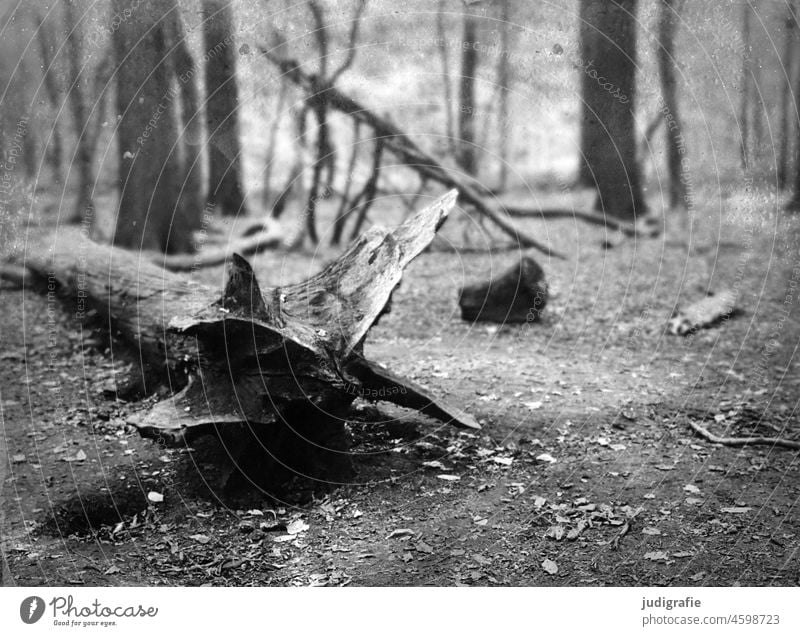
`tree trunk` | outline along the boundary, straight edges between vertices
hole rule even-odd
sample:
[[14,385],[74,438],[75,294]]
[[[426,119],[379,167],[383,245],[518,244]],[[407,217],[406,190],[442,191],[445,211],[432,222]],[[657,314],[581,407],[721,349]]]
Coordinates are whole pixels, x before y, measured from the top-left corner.
[[319,479],[326,478],[317,448],[339,444],[327,455],[338,456],[343,444],[341,425],[348,407],[356,397],[394,402],[458,426],[480,428],[472,417],[433,398],[426,390],[363,358],[363,343],[370,328],[384,312],[407,264],[427,246],[455,204],[456,192],[451,192],[392,231],[372,228],[325,269],[303,283],[262,291],[248,262],[234,254],[223,293],[162,270],[142,259],[140,254],[99,245],[83,239],[77,230],[45,238],[40,245],[32,245],[23,264],[41,277],[53,276],[65,292],[79,302],[78,312],[94,308],[152,369],[167,363],[171,382],[185,387],[135,420],[141,434],[169,444],[184,444],[203,434],[218,434],[227,445],[239,448],[243,465],[268,464],[276,444],[282,452],[293,446],[297,452],[288,452],[300,471],[314,471]]
[[[117,131],[119,160],[119,181],[120,199],[113,241],[114,245],[139,249],[150,249],[171,253],[189,252],[192,247],[192,231],[198,227],[202,210],[182,210],[180,191],[187,175],[187,168],[182,161],[178,150],[177,101],[180,92],[172,85],[167,46],[168,34],[165,21],[170,13],[179,11],[176,1],[142,0],[133,18],[122,22],[114,35],[114,53],[117,83],[116,109],[119,118]],[[128,7],[126,0],[113,0],[113,9],[121,15]]]
[[510,2],[503,2],[501,6],[500,27],[500,53],[498,61],[497,79],[498,85],[498,124],[499,148],[498,152],[500,164],[498,189],[502,192],[506,190],[508,183],[509,148],[512,137],[509,122],[510,68],[509,70],[510,42],[509,32],[511,27],[510,20]]
[[639,166],[636,160],[636,145],[634,111],[635,105],[636,45],[636,18],[637,0],[615,0],[611,2],[596,2],[592,0],[581,0],[581,24],[580,28],[582,59],[579,66],[582,78],[583,118],[581,132],[582,163],[579,174],[580,183],[596,188],[598,192],[597,208],[607,214],[621,218],[635,218],[646,213]]
[[477,39],[478,35],[478,18],[465,10],[463,17],[463,40],[459,94],[459,135],[458,164],[464,171],[471,175],[475,175],[477,170],[476,149],[475,139],[476,135],[475,126],[476,117],[475,82],[478,63]]
[[681,177],[681,159],[685,152],[685,142],[682,132],[683,128],[679,112],[676,90],[677,84],[676,80],[675,41],[681,0],[662,0],[660,4],[659,25],[659,33],[657,53],[665,122],[667,165],[669,180],[668,200],[670,208],[687,208],[686,189]]
[[781,62],[784,77],[781,83],[780,111],[779,150],[777,173],[778,186],[782,190],[787,187],[788,177],[791,167],[790,149],[792,132],[795,126],[796,113],[793,112],[794,104],[791,95],[792,79],[793,75],[795,52],[797,47],[796,40],[796,17],[793,4],[788,4],[785,21],[784,46]]
[[37,31],[40,57],[42,61],[43,81],[45,89],[53,114],[53,123],[51,137],[46,149],[46,159],[51,169],[53,179],[57,185],[61,185],[63,181],[63,158],[62,121],[58,116],[61,105],[61,96],[62,90],[59,84],[58,76],[58,70],[55,63],[55,49],[51,27],[40,13],[36,15]]
[[738,122],[740,133],[740,156],[742,169],[747,169],[749,165],[750,149],[749,118],[750,97],[752,80],[751,63],[750,27],[751,15],[752,10],[749,2],[743,2],[742,7],[742,37],[744,48],[742,63],[740,95]]
[[74,1],[64,1],[64,18],[67,35],[67,51],[69,71],[69,99],[76,138],[76,147],[73,164],[77,170],[79,182],[77,197],[71,220],[73,222],[80,222],[85,219],[91,220],[94,216],[93,204],[94,176],[94,144],[89,127],[91,112],[90,106],[94,101],[94,96],[88,94],[87,83],[83,67],[83,51],[81,45],[83,30],[78,23]]
[[218,206],[224,215],[234,215],[244,213],[244,199],[241,187],[241,150],[239,138],[238,108],[239,102],[236,78],[236,52],[234,40],[233,18],[231,6],[226,0],[203,0],[203,44],[206,59],[205,76],[207,129],[209,150],[209,201]]

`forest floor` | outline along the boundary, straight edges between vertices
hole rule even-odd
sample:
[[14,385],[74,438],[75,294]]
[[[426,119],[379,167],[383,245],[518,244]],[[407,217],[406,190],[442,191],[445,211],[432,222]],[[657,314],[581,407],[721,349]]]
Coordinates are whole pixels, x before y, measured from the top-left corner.
[[[9,472],[3,486],[4,540],[14,581],[20,585],[800,585],[800,465],[797,452],[770,446],[726,447],[698,438],[688,424],[693,420],[721,435],[800,438],[798,419],[800,318],[797,307],[800,218],[774,212],[766,194],[733,190],[721,209],[698,210],[689,241],[672,227],[660,238],[617,241],[600,228],[568,222],[525,221],[524,228],[569,255],[563,262],[533,255],[543,266],[554,294],[541,322],[519,325],[469,325],[458,318],[457,287],[499,272],[520,257],[517,252],[427,252],[412,263],[393,299],[393,309],[368,336],[368,356],[414,379],[477,417],[484,430],[468,433],[390,408],[357,405],[351,420],[356,478],[313,494],[300,482],[275,499],[253,489],[223,499],[216,486],[225,457],[213,440],[167,450],[139,436],[125,420],[144,406],[114,399],[114,377],[124,369],[90,333],[80,331],[62,306],[36,293],[3,289],[0,307],[0,405]],[[687,338],[668,335],[665,327],[674,310],[725,286],[739,289],[739,315]],[[327,248],[315,253],[266,252],[254,258],[254,266],[265,285],[302,279],[335,254]],[[456,241],[464,224],[456,217],[443,230]],[[221,281],[222,268],[202,273],[210,281]],[[163,501],[148,501],[148,492],[162,495]]]

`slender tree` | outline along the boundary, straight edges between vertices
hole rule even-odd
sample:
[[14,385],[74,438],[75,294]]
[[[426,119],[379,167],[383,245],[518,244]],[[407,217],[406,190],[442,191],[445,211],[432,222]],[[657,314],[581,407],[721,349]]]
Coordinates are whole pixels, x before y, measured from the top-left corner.
[[498,99],[498,128],[499,148],[498,152],[500,161],[499,180],[498,188],[503,191],[507,188],[508,180],[508,168],[509,148],[511,137],[509,133],[509,101],[510,79],[509,58],[510,36],[510,2],[502,2],[500,9],[500,52],[497,69]]
[[738,114],[740,135],[740,153],[741,165],[743,169],[747,169],[750,153],[749,109],[751,100],[752,86],[751,47],[750,41],[751,19],[752,9],[748,0],[742,4],[742,37],[744,48],[742,60],[741,80],[739,110]]
[[36,31],[42,65],[43,82],[48,101],[53,114],[53,122],[50,142],[47,146],[46,160],[50,166],[54,181],[58,184],[62,183],[63,175],[62,168],[64,155],[62,133],[62,120],[58,117],[62,89],[59,80],[59,68],[56,63],[54,38],[51,25],[46,21],[41,13],[37,13],[36,17],[37,31]]
[[597,208],[608,214],[622,218],[634,218],[646,212],[639,166],[637,162],[634,111],[635,103],[636,47],[636,18],[637,0],[611,0],[600,2],[581,0],[580,13],[581,62],[583,113],[581,132],[581,144],[582,154],[579,181],[598,190]]
[[459,105],[458,122],[459,144],[457,159],[460,167],[469,174],[475,174],[477,170],[476,146],[475,142],[476,134],[475,126],[476,116],[475,81],[478,64],[478,52],[477,47],[479,23],[478,18],[469,11],[469,7],[465,7],[463,14],[463,28],[462,37],[463,41],[461,63],[461,75],[459,85]]
[[241,148],[239,139],[238,90],[236,80],[236,49],[234,43],[233,15],[229,0],[202,0],[204,18],[203,29],[203,45],[206,62],[205,70],[206,112],[210,166],[209,173],[209,201],[217,205],[224,215],[234,215],[243,212],[244,200],[241,184]]
[[[174,85],[167,43],[170,38],[168,26],[170,16],[179,12],[176,0],[140,0],[135,15],[121,23],[113,36],[116,85],[116,99],[120,198],[113,241],[115,245],[131,248],[160,250],[171,253],[192,251],[192,231],[198,227],[202,209],[191,210],[184,207],[180,191],[189,171],[178,149],[178,102],[181,94]],[[112,0],[113,10],[121,15],[129,8],[127,0]]]
[[781,64],[784,77],[781,83],[780,111],[779,150],[777,172],[778,184],[781,189],[787,188],[788,175],[791,168],[790,149],[790,140],[796,115],[793,111],[794,105],[791,95],[792,79],[794,67],[793,60],[796,55],[797,45],[796,39],[797,35],[797,20],[794,4],[788,3],[786,9],[784,40],[784,46],[781,59]]
[[107,93],[105,86],[109,79],[112,68],[109,56],[102,56],[100,61],[94,68],[88,65],[82,45],[83,27],[78,23],[76,0],[64,0],[64,19],[67,36],[66,47],[68,62],[68,95],[76,141],[74,157],[70,164],[70,169],[74,166],[78,173],[78,192],[71,221],[75,222],[94,217],[93,196],[96,171],[94,165],[97,143],[101,130],[100,125],[103,120]]
[[681,176],[681,161],[685,151],[685,141],[682,133],[683,129],[676,92],[677,87],[675,53],[675,40],[682,0],[661,0],[659,10],[659,21],[657,55],[665,121],[668,178],[669,176],[668,200],[670,208],[686,207],[686,189]]

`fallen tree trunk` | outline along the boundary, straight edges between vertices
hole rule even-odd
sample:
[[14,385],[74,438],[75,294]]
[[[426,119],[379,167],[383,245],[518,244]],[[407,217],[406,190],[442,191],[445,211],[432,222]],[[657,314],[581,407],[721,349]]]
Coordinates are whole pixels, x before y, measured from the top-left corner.
[[409,262],[425,249],[457,201],[454,190],[392,231],[372,227],[325,269],[303,283],[262,291],[248,262],[235,254],[231,260],[228,280],[223,293],[157,267],[139,254],[93,243],[71,229],[30,246],[21,264],[38,276],[54,276],[64,292],[77,301],[79,314],[93,308],[108,320],[110,329],[134,347],[144,367],[167,369],[171,386],[182,389],[132,421],[143,435],[171,445],[186,443],[203,434],[220,436],[241,469],[260,473],[259,481],[269,483],[286,470],[326,480],[345,463],[344,418],[355,397],[393,402],[461,427],[480,428],[474,418],[437,400],[420,387],[363,358],[362,351],[367,332],[384,311]]
[[297,61],[289,59],[281,59],[262,47],[261,51],[264,56],[279,67],[284,76],[302,88],[316,100],[322,101],[329,107],[339,111],[372,128],[376,138],[381,138],[386,149],[400,158],[407,167],[416,171],[423,177],[449,188],[457,189],[463,202],[470,205],[480,214],[487,217],[505,233],[516,241],[520,247],[537,249],[546,255],[563,259],[562,255],[521,232],[498,211],[489,206],[483,199],[482,190],[463,179],[454,171],[448,170],[432,156],[420,148],[411,138],[392,123],[380,117],[358,102],[329,84],[322,83],[316,75],[304,72]]

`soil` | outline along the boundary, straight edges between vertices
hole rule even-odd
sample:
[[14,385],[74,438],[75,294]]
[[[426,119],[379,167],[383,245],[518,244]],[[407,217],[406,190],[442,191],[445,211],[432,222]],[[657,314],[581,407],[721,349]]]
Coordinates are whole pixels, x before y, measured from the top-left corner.
[[[800,438],[798,423],[800,321],[795,302],[799,277],[798,218],[762,209],[756,194],[732,193],[724,211],[697,213],[689,242],[669,228],[661,238],[621,240],[599,228],[567,222],[525,221],[524,228],[570,256],[562,262],[531,254],[543,266],[552,292],[541,322],[514,325],[470,324],[460,321],[457,288],[501,272],[521,256],[519,252],[426,252],[410,266],[388,314],[368,336],[367,355],[429,387],[480,419],[482,432],[464,432],[391,407],[358,402],[348,422],[357,477],[345,484],[318,484],[299,477],[271,493],[244,487],[231,495],[219,488],[229,460],[216,440],[200,440],[191,447],[167,449],[141,438],[125,420],[148,404],[115,398],[115,381],[123,382],[127,362],[105,336],[77,323],[56,299],[31,291],[1,290],[0,401],[8,476],[3,484],[4,544],[16,585],[640,585],[800,585],[800,478],[797,452],[772,446],[729,447],[711,443],[693,433],[691,420],[720,435]],[[667,322],[677,308],[726,287],[738,289],[740,314],[686,338],[667,334]],[[334,253],[324,250],[303,254],[266,253],[254,258],[254,268],[268,285],[305,277]],[[453,218],[443,232],[455,241],[465,224]],[[199,274],[220,284],[221,268]],[[484,239],[470,228],[476,246]]]

